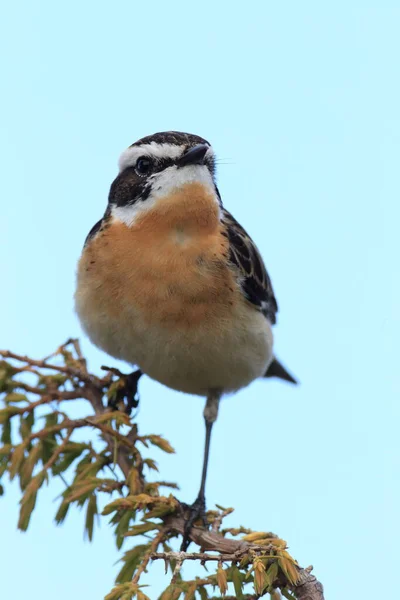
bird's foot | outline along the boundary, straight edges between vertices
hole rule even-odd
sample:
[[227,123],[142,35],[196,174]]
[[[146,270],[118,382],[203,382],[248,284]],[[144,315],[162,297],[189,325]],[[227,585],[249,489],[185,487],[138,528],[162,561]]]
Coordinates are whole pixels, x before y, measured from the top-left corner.
[[116,387],[112,389],[112,394],[109,398],[108,405],[115,410],[122,410],[129,415],[133,409],[138,407],[139,403],[138,386],[138,382],[143,373],[139,369],[127,375],[122,373],[118,369],[110,368],[105,368],[119,377]]
[[206,512],[206,505],[204,496],[198,496],[194,503],[191,505],[189,505],[182,503],[182,506],[184,510],[185,519],[185,523],[182,543],[180,549],[185,552],[187,549],[191,541],[189,537],[192,528],[195,522],[200,518],[204,527],[204,528],[208,529],[209,524],[207,519]]

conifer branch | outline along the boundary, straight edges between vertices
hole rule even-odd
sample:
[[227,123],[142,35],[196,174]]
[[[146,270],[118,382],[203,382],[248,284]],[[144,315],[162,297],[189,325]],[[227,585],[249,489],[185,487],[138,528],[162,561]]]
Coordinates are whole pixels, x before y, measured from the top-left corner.
[[[174,552],[168,543],[184,532],[186,507],[173,497],[160,495],[159,487],[175,485],[164,481],[147,481],[144,469],[157,470],[152,457],[143,457],[137,445],[155,445],[167,452],[174,451],[168,442],[158,435],[139,435],[137,426],[128,415],[123,406],[118,411],[109,406],[109,400],[124,384],[125,375],[110,367],[102,378],[88,372],[78,341],[71,339],[42,361],[8,351],[0,351],[0,393],[4,396],[5,407],[0,413],[3,445],[0,449],[0,476],[5,473],[19,478],[23,494],[19,527],[26,529],[35,506],[37,493],[44,481],[52,476],[61,476],[75,464],[75,476],[64,493],[56,518],[58,523],[62,522],[72,504],[86,505],[85,528],[91,540],[99,494],[121,493],[127,488],[127,494],[111,501],[103,511],[103,515],[112,515],[118,548],[127,537],[144,536],[145,543],[134,546],[124,554],[124,564],[117,578],[117,586],[107,595],[108,600],[124,600],[135,597],[140,600],[149,600],[141,588],[141,579],[152,561],[163,559],[174,575],[160,600],[173,600],[183,592],[187,600],[192,600],[208,586],[219,588],[222,595],[226,594],[229,582],[235,588],[236,596],[224,595],[225,600],[254,600],[268,594],[274,599],[278,588],[288,598],[292,597],[301,600],[324,600],[323,587],[311,572],[312,568],[302,569],[286,550],[286,543],[272,533],[252,532],[245,528],[221,530],[222,521],[233,510],[220,507],[218,511],[208,511],[209,529],[194,525],[189,538],[199,546],[199,552]],[[187,561],[198,561],[200,567],[208,563],[217,563],[217,572],[188,582],[182,579],[181,566]],[[51,404],[87,400],[92,413],[81,419],[71,419]],[[90,442],[73,441],[75,431],[84,428],[99,430],[104,446],[96,451]],[[114,462],[121,470],[113,470],[114,479],[106,479],[99,475]],[[16,429],[11,427],[11,420],[19,421],[20,441],[13,444]],[[254,584],[255,594],[245,594],[247,583]],[[37,428],[36,417],[45,417],[45,426]],[[34,471],[41,460],[43,468]],[[37,378],[34,384],[26,378]],[[157,551],[162,543],[163,552]]]

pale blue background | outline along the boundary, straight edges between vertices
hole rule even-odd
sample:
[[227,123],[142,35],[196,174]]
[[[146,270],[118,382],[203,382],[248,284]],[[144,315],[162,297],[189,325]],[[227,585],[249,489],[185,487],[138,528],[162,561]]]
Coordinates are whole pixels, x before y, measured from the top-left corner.
[[[219,167],[219,186],[225,203],[256,239],[272,277],[281,309],[276,334],[277,353],[302,381],[298,390],[279,382],[258,381],[223,404],[213,443],[207,502],[237,507],[229,523],[274,531],[290,542],[290,549],[304,567],[312,562],[329,598],[394,598],[397,585],[400,487],[399,416],[399,287],[400,7],[398,1],[174,2],[27,2],[6,3],[1,15],[1,251],[1,345],[40,357],[49,353],[66,337],[82,335],[73,311],[74,269],[87,231],[102,215],[120,151],[140,137],[160,130],[175,129],[196,133],[210,140],[219,156],[230,163]],[[119,555],[105,521],[93,544],[82,541],[82,515],[76,514],[60,529],[53,524],[58,486],[43,490],[28,534],[16,532],[19,491],[15,484],[0,503],[1,561],[1,597],[16,599],[100,600],[111,587]],[[177,449],[176,456],[157,455],[164,478],[180,482],[182,499],[192,500],[197,490],[203,441],[202,400],[175,393],[149,381],[142,381],[141,431],[163,433]],[[111,361],[84,340],[83,345],[93,368]],[[164,582],[159,568],[153,593]]]

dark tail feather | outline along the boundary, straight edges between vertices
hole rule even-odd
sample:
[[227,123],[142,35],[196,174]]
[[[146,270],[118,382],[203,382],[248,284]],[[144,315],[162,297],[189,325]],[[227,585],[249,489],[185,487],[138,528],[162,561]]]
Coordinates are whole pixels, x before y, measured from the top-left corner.
[[274,358],[267,370],[264,376],[267,377],[276,377],[294,384],[298,383],[296,379],[290,374],[276,358]]

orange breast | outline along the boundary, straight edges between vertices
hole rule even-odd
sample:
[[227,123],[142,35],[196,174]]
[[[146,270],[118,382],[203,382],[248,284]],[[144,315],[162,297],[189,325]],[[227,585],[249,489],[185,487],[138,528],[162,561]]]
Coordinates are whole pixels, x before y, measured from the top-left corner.
[[101,310],[118,319],[128,306],[134,306],[140,313],[144,321],[182,328],[192,327],[198,324],[226,318],[235,303],[241,299],[236,278],[227,265],[229,248],[227,238],[223,234],[219,218],[219,208],[213,196],[197,183],[191,183],[170,196],[160,200],[155,207],[140,215],[130,227],[119,221],[114,221],[91,241],[79,263],[78,285],[86,287],[86,296],[93,310]]

